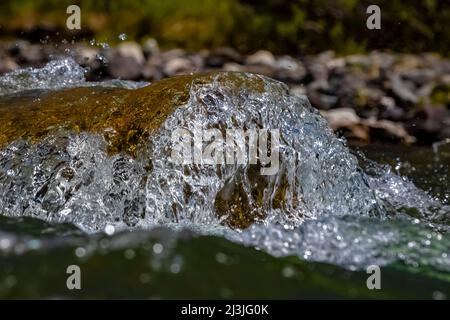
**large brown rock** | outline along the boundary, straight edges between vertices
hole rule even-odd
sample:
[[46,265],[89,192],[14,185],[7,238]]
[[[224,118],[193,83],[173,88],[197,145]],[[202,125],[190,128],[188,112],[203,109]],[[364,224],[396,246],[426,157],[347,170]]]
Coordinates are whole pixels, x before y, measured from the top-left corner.
[[140,89],[132,90],[114,88],[84,87],[65,89],[55,91],[31,92],[27,94],[0,96],[0,148],[18,139],[24,139],[35,142],[52,132],[63,129],[76,132],[84,131],[103,134],[108,142],[108,151],[112,153],[123,152],[134,155],[138,146],[142,139],[148,137],[152,130],[158,127],[175,108],[187,102],[191,84],[210,81],[217,75],[221,75],[218,81],[226,81],[228,87],[237,89],[243,85],[262,91],[264,86],[263,81],[258,78],[249,80],[234,73],[213,72],[204,74],[188,75],[169,78]]

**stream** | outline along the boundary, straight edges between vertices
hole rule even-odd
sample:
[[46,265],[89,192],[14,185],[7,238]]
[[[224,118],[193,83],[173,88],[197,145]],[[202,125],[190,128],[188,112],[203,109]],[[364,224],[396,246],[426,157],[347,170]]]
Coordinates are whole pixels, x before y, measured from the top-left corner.
[[[94,132],[68,130],[65,123],[55,130],[53,126],[34,142],[23,137],[16,139],[15,128],[28,126],[22,117],[1,125],[0,141],[7,141],[0,150],[0,298],[370,298],[448,298],[450,293],[450,143],[443,142],[430,147],[381,144],[350,145],[330,131],[326,122],[304,97],[292,95],[286,86],[272,79],[252,74],[228,75],[224,73],[191,84],[187,100],[180,102],[137,148],[134,154],[108,152],[107,135]],[[223,130],[230,127],[280,129],[280,169],[272,176],[261,176],[253,165],[178,165],[169,161],[171,134],[178,126],[194,132],[198,126]],[[33,112],[59,92],[82,87],[92,93],[114,96],[113,106],[118,107],[155,84],[115,80],[98,83],[84,81],[84,69],[70,59],[51,61],[43,69],[23,69],[0,77],[0,119],[11,119],[15,108],[29,108],[22,112]],[[82,290],[67,290],[67,268],[70,264],[79,266],[82,272]],[[382,290],[368,290],[366,268],[372,265],[381,266]],[[239,83],[262,84],[262,89],[235,84]],[[73,95],[74,104],[83,99]]]

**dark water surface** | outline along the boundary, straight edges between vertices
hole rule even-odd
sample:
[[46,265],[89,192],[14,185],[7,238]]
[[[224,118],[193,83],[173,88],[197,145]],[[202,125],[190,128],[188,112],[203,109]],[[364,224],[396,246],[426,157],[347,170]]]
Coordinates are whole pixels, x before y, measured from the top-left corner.
[[[450,293],[450,274],[425,266],[413,267],[401,262],[395,262],[382,267],[382,290],[368,290],[366,286],[367,273],[363,270],[351,271],[335,265],[306,261],[295,256],[275,257],[254,248],[234,243],[218,236],[199,236],[195,232],[186,230],[176,231],[165,228],[119,233],[112,236],[104,235],[88,235],[69,225],[54,225],[30,218],[12,218],[0,217],[0,297],[5,298],[334,298],[439,298],[448,297]],[[397,145],[354,146],[352,149],[362,151],[371,159],[397,167],[417,185],[448,203],[449,195],[449,171],[450,153],[444,148],[435,154],[429,147],[404,147]],[[66,270],[69,265],[78,265],[81,269],[81,290],[68,290],[66,286]],[[449,248],[442,247],[443,253]]]

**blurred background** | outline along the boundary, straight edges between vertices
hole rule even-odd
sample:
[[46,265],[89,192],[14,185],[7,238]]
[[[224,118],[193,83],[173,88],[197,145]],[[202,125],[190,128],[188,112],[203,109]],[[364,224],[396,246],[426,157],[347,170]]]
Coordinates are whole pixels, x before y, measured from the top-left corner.
[[[413,52],[434,51],[448,56],[450,35],[450,6],[448,0],[333,0],[194,0],[116,0],[112,1],[64,0],[2,0],[0,6],[0,34],[2,38],[20,37],[39,42],[45,36],[65,38],[69,35],[78,38],[94,36],[103,41],[117,41],[117,33],[126,33],[130,39],[141,41],[147,37],[155,38],[163,48],[183,47],[190,50],[209,49],[221,46],[231,46],[244,53],[264,49],[277,53],[311,54],[330,49],[343,54],[386,48],[400,52]],[[77,32],[68,32],[65,24],[67,16],[64,9],[71,4],[78,4],[82,9],[82,30]],[[370,32],[366,27],[366,8],[372,4],[378,4],[382,9],[382,30]]]

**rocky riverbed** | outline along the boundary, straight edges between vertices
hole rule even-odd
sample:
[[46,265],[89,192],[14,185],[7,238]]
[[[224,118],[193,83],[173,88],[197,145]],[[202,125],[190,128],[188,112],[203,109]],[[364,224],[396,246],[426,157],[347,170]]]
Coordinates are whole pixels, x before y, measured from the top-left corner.
[[231,48],[221,48],[210,51],[188,52],[181,49],[161,50],[155,40],[150,39],[141,44],[125,41],[113,48],[93,40],[88,44],[72,44],[65,42],[58,44],[34,44],[24,41],[0,42],[0,75],[25,67],[40,67],[50,60],[62,55],[71,55],[82,66],[86,68],[86,78],[91,81],[110,79],[157,81],[170,76],[215,70],[252,72],[269,76],[285,82],[296,95],[307,95],[312,105],[320,110],[335,131],[347,138],[369,142],[374,140],[427,144],[450,139],[450,60],[435,54],[427,53],[417,55],[374,52],[362,55],[338,56],[330,51],[314,56],[297,57],[286,55],[274,55],[270,52],[262,50],[246,56]]

